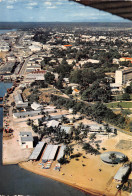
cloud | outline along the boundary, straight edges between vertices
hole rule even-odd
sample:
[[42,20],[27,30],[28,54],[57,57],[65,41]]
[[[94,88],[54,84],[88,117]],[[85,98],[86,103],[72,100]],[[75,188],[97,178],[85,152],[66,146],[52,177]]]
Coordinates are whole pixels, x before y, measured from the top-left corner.
[[52,3],[48,1],[49,2],[44,2],[45,5],[50,5],[51,7]]
[[7,9],[13,9],[15,7],[13,5],[9,5],[8,4]]
[[33,9],[33,7],[29,6],[25,8],[29,9]]
[[50,6],[45,8],[49,9],[56,9],[58,7],[54,6]]
[[31,6],[35,6],[39,4],[36,2],[32,2],[27,5]]

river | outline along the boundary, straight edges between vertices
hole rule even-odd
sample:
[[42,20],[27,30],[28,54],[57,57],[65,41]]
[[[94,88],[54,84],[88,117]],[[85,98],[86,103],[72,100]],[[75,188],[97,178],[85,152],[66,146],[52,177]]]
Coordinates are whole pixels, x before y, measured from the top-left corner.
[[[13,165],[3,166],[2,163],[2,134],[0,131],[0,195],[32,195],[39,196],[37,195],[48,196],[80,196],[91,195],[82,192],[78,190],[59,182],[35,174],[27,171],[21,168],[17,165]],[[11,83],[6,83],[0,82],[0,96],[3,96],[5,93],[7,88],[11,87]],[[3,118],[3,112],[1,107],[0,109],[0,120],[1,118],[0,126],[2,126]]]
[[16,31],[16,29],[5,30],[1,29],[3,30],[0,29],[0,34],[4,34],[12,31]]

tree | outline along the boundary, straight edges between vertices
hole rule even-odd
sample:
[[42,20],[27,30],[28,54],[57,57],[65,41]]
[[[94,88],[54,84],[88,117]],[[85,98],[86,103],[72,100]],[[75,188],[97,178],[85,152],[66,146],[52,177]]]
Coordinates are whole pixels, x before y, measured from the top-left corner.
[[70,158],[70,156],[73,152],[74,148],[71,147],[73,146],[66,146],[65,151],[64,149],[64,154],[69,156]]
[[115,162],[116,158],[117,158],[115,153],[110,153],[109,158],[110,159],[111,159],[113,165]]
[[45,75],[45,81],[50,84],[54,84],[55,80],[55,78],[54,74],[53,74],[49,72],[48,71]]
[[109,133],[113,132],[112,131],[112,130],[107,123],[106,125],[104,125],[106,131],[108,135],[108,139],[109,137]]
[[114,132],[114,134],[117,135],[117,129],[115,127]]
[[93,143],[94,139],[96,139],[96,133],[92,133],[89,138],[91,140],[92,140]]
[[126,101],[129,101],[130,99],[130,95],[128,93],[124,93],[122,96],[122,99]]

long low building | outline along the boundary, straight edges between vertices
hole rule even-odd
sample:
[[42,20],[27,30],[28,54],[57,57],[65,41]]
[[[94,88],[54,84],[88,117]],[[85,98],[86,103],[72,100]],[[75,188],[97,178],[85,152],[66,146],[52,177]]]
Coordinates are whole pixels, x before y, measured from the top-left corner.
[[128,174],[129,176],[130,170],[130,165],[124,165],[124,166],[119,168],[119,169],[114,177],[115,180],[119,182],[123,182],[124,178],[127,178]]
[[28,107],[28,102],[24,102],[22,98],[22,96],[19,92],[16,96],[14,96],[15,103],[17,108],[22,108],[20,107],[24,108]]
[[29,158],[29,160],[37,160],[41,153],[44,148],[45,144],[45,142],[39,142],[36,146]]
[[57,161],[61,158],[65,157],[64,156],[64,152],[66,147],[64,146],[66,145],[62,145],[60,148],[57,158]]
[[49,160],[54,160],[56,154],[58,149],[58,145],[48,145],[46,149],[42,158],[42,161],[45,162]]
[[16,118],[22,118],[31,117],[39,115],[41,115],[41,110],[37,110],[35,111],[31,111],[23,112],[13,113],[13,117]]

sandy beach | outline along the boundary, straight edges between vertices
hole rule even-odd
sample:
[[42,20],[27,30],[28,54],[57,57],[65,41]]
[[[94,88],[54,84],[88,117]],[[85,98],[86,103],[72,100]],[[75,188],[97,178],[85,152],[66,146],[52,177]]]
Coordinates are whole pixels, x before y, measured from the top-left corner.
[[[101,155],[93,155],[87,154],[82,150],[80,145],[75,145],[74,148],[74,155],[78,153],[78,152],[82,153],[80,157],[71,159],[69,164],[63,165],[62,164],[61,171],[59,172],[54,170],[54,169],[56,162],[57,161],[53,162],[52,166],[49,170],[41,169],[41,166],[38,164],[42,161],[36,162],[29,161],[27,162],[23,162],[19,164],[19,165],[25,169],[40,175],[48,177],[64,183],[77,188],[79,189],[95,195],[102,195],[113,196],[117,194],[118,196],[118,190],[116,189],[116,185],[118,184],[113,178],[116,173],[118,170],[122,165],[123,164],[120,164],[112,166],[111,164],[107,164],[101,161],[100,156]],[[105,136],[104,140],[102,141],[101,146],[107,148],[107,152],[109,150],[115,150],[120,152],[124,152],[128,157],[131,157],[131,149],[127,150],[125,150],[117,149],[116,146],[119,142],[119,140],[126,139],[128,140],[128,136],[122,133],[117,134],[120,137],[110,137],[108,140],[108,136]],[[122,191],[121,194],[123,196],[127,196],[131,194],[125,191]],[[129,177],[131,180],[131,175]],[[100,139],[100,137],[96,139]]]

